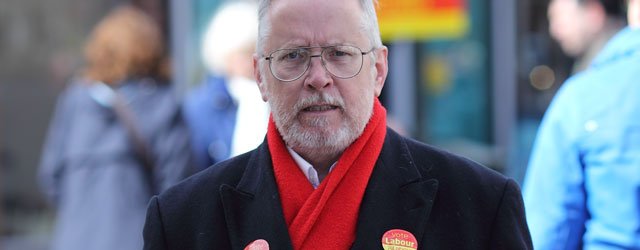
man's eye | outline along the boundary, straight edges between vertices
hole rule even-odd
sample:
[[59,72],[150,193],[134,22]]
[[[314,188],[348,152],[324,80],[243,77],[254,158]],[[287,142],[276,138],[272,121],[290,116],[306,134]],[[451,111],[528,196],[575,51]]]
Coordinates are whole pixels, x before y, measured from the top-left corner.
[[326,52],[325,50],[326,55],[328,58],[339,59],[344,59],[352,57],[356,55],[356,50],[348,46],[340,46],[333,48],[329,48]]
[[293,51],[289,51],[282,54],[279,58],[279,60],[284,61],[294,61],[299,60],[304,58],[304,53],[303,53],[299,50],[295,50]]
[[330,56],[335,57],[339,57],[348,56],[351,54],[345,51],[338,50],[334,50],[330,52]]
[[300,55],[300,53],[296,51],[295,52],[291,52],[285,55],[286,59],[295,59],[299,57]]

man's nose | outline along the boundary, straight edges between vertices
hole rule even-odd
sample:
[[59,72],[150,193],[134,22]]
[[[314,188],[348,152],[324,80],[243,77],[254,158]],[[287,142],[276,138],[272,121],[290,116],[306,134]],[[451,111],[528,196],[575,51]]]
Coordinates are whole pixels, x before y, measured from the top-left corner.
[[[312,55],[310,58],[308,73],[307,77],[305,79],[305,86],[319,90],[328,86],[333,82],[332,78],[329,72],[325,68],[322,64],[324,64],[320,55]],[[314,60],[315,57],[318,60]]]

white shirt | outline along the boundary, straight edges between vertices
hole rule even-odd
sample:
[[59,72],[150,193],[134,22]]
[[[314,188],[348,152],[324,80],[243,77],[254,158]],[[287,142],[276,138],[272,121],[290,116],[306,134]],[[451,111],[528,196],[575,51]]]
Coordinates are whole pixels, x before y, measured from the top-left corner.
[[230,157],[235,156],[249,151],[255,148],[263,142],[268,126],[269,109],[267,104],[263,101],[258,87],[255,81],[242,77],[233,77],[227,82],[230,95],[237,102],[238,106],[236,117],[236,122],[232,139]]
[[[291,155],[298,166],[315,189],[319,186],[320,182],[319,179],[318,174],[314,167],[304,159],[297,153],[289,147],[287,147],[288,150]],[[331,165],[329,172],[334,168],[337,162],[336,162]]]

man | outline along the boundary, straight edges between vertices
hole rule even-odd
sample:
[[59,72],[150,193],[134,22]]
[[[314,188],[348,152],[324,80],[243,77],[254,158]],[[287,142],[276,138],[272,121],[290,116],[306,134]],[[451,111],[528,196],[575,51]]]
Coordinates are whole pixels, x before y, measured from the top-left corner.
[[614,36],[588,69],[568,80],[559,91],[544,117],[535,142],[524,185],[524,197],[535,249],[640,249],[640,98],[639,72],[640,64],[640,0],[631,0],[628,15],[629,26]]
[[403,137],[386,127],[386,112],[377,99],[387,75],[387,48],[381,44],[374,5],[371,0],[276,0],[260,2],[257,54],[254,58],[255,76],[264,100],[270,104],[272,114],[265,142],[255,150],[227,161],[217,164],[151,200],[144,234],[146,249],[382,249],[511,249],[529,249],[531,245],[519,188],[515,182],[473,162]]
[[549,30],[552,38],[558,42],[565,54],[576,59],[573,69],[573,73],[579,72],[587,68],[593,58],[602,48],[605,43],[617,32],[625,25],[624,19],[623,0],[551,0],[548,7]]

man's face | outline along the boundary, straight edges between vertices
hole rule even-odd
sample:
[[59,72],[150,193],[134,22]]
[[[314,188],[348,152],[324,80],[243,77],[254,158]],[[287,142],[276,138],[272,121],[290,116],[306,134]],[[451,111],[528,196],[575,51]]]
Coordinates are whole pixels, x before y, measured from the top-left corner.
[[588,47],[589,42],[592,38],[589,27],[591,21],[586,8],[577,1],[579,0],[551,0],[548,9],[549,28],[551,36],[558,42],[565,53],[570,56],[579,56],[583,54]]
[[[293,82],[283,82],[275,78],[269,70],[268,62],[259,56],[254,58],[254,65],[261,70],[256,69],[256,77],[264,100],[269,102],[274,120],[279,131],[288,145],[298,152],[310,153],[314,150],[329,150],[335,152],[340,152],[353,142],[362,132],[371,115],[374,97],[380,95],[387,72],[387,51],[385,47],[375,50],[375,54],[364,55],[362,70],[355,77],[347,79],[336,78],[324,69],[319,57],[313,57],[310,62],[310,67],[303,76]],[[351,45],[359,48],[363,51],[370,51],[372,45],[362,31],[362,11],[358,1],[352,0],[275,0],[272,4],[268,17],[271,29],[265,42],[263,51],[257,51],[258,55],[267,55],[277,49],[314,46]],[[314,49],[312,55],[321,54],[321,49]]]

